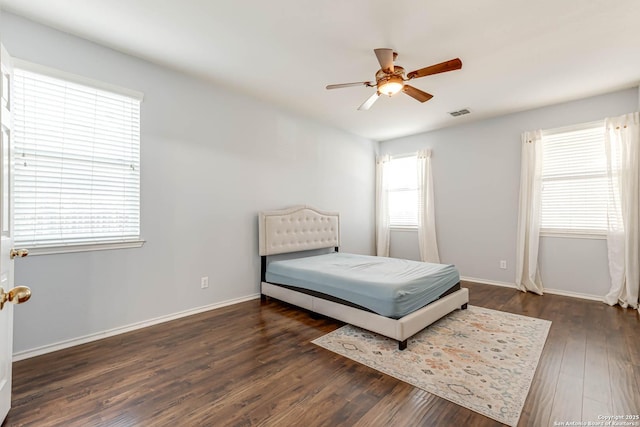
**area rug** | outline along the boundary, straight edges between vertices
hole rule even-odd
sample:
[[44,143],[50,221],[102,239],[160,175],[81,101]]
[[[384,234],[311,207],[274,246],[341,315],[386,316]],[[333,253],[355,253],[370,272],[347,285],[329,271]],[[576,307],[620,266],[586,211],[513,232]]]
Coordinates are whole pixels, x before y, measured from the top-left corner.
[[516,426],[528,393],[551,323],[545,320],[477,307],[469,306],[467,310],[457,310],[410,338],[406,350],[399,352],[397,341],[348,325],[314,340],[313,343],[406,382],[469,409],[511,426]]

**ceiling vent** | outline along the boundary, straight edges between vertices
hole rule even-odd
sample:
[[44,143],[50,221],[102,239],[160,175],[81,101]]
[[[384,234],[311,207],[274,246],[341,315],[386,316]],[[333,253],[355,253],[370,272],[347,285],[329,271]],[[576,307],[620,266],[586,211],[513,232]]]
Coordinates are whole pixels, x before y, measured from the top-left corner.
[[456,111],[450,112],[449,113],[450,115],[454,117],[456,117],[464,115],[471,113],[470,112],[468,108],[467,108]]

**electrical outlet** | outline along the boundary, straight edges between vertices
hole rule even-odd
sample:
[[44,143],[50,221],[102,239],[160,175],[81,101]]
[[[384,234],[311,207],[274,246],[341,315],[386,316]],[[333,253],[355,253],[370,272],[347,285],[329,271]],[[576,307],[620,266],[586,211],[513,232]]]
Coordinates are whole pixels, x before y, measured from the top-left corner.
[[507,261],[505,260],[501,260],[500,263],[500,269],[507,269]]
[[204,289],[209,287],[209,280],[208,276],[204,277],[201,277],[201,288]]

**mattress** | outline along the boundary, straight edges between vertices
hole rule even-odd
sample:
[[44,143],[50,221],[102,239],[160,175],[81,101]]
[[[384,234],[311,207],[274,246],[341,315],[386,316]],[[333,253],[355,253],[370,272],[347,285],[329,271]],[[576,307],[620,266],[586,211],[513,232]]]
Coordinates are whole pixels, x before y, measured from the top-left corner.
[[370,256],[336,252],[322,255],[270,262],[266,270],[266,281],[270,283],[292,286],[336,297],[366,308],[382,316],[393,318],[400,318],[434,301],[460,281],[459,273],[453,265],[428,263],[391,258]]

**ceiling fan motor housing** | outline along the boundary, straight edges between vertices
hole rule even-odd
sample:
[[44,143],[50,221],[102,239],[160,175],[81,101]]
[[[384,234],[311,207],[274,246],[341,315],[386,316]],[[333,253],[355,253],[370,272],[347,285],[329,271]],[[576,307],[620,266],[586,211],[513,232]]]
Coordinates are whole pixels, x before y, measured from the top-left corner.
[[391,96],[403,89],[405,79],[404,77],[405,71],[403,67],[399,66],[394,66],[394,70],[391,72],[387,72],[381,69],[376,73],[376,79],[378,91],[381,94]]

